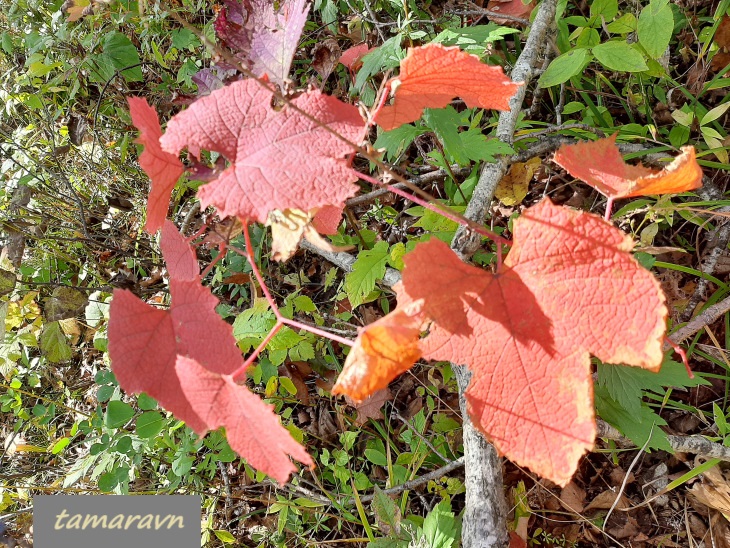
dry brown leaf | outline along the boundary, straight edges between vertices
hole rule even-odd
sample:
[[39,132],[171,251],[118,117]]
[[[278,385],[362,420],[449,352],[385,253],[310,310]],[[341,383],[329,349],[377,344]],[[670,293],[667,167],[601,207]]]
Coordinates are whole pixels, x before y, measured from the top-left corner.
[[[613,506],[619,494],[618,490],[606,490],[601,493],[592,500],[585,508],[585,512],[588,512],[592,510],[608,510]],[[621,495],[618,503],[615,508],[620,509],[625,509],[630,506],[630,502],[625,495]]]
[[376,392],[370,397],[359,403],[346,396],[346,401],[357,410],[357,417],[355,423],[356,426],[360,427],[367,423],[368,419],[380,420],[384,418],[381,410],[384,404],[393,399],[390,389],[387,387]]
[[571,481],[561,490],[560,499],[561,505],[570,512],[581,513],[584,509],[586,493],[585,490],[578,486],[575,482]]
[[701,503],[710,508],[719,511],[728,519],[730,519],[730,483],[718,466],[714,466],[706,471],[702,475],[702,482],[694,485],[689,491],[691,495]]
[[311,223],[318,209],[307,212],[295,209],[281,210],[273,210],[269,213],[266,225],[271,227],[272,233],[272,252],[271,256],[273,260],[283,262],[287,260],[295,253],[303,237],[317,248],[331,252],[349,251],[353,246],[335,246],[320,236]]
[[339,61],[342,51],[336,40],[329,38],[316,44],[312,51],[312,67],[319,73],[324,83],[330,75]]

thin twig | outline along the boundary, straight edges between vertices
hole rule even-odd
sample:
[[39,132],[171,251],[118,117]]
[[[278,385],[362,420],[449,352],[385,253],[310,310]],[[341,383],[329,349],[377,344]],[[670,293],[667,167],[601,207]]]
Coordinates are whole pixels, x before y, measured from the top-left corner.
[[[675,452],[690,453],[707,458],[716,458],[730,463],[730,447],[725,446],[711,441],[705,437],[700,435],[681,436],[673,435],[666,435],[670,446]],[[624,436],[615,428],[601,419],[597,419],[597,438],[603,438],[610,439],[624,444],[635,445],[633,442]]]
[[710,325],[720,318],[724,314],[730,310],[730,297],[727,297],[719,302],[706,308],[687,324],[680,328],[668,337],[675,343],[678,344],[698,332],[706,326]]

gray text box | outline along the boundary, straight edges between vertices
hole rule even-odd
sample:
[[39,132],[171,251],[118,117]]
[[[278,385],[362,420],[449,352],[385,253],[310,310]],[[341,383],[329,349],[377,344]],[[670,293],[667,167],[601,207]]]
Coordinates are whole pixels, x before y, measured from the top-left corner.
[[137,548],[199,548],[201,535],[201,501],[199,496],[174,495],[166,496],[121,496],[115,495],[103,496],[42,495],[33,497],[34,541],[35,548]]

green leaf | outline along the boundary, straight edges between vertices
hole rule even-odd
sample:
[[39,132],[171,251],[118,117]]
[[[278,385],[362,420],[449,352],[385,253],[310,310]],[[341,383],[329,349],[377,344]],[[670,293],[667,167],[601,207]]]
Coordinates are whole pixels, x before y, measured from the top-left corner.
[[633,414],[627,411],[621,405],[611,398],[608,392],[598,384],[594,392],[596,408],[600,417],[612,425],[639,447],[643,447],[651,434],[651,439],[646,449],[656,449],[673,452],[665,432],[659,427],[667,425],[665,421],[650,408],[642,405],[638,414]]
[[118,400],[109,402],[107,406],[105,417],[105,423],[108,428],[118,428],[125,425],[134,415],[135,413],[134,409],[128,404]]
[[67,436],[57,441],[53,446],[51,450],[52,454],[56,455],[60,453],[69,445],[71,440]]
[[316,312],[316,307],[310,297],[303,295],[299,295],[291,299],[291,300],[295,308],[298,312],[302,312],[307,313]]
[[635,16],[630,13],[626,13],[614,21],[605,26],[609,33],[625,35],[635,31],[637,27],[637,21]]
[[449,503],[442,501],[428,514],[423,524],[423,534],[427,542],[428,548],[452,548],[456,540],[458,533],[458,529],[454,514],[451,510]]
[[256,347],[266,336],[276,323],[276,319],[267,302],[263,299],[254,300],[254,305],[240,314],[235,320],[233,324],[233,334],[237,341],[239,347],[243,352],[247,352]]
[[700,376],[690,379],[684,365],[673,360],[666,356],[659,372],[655,373],[636,367],[619,365],[599,364],[597,369],[599,385],[604,388],[613,400],[631,414],[639,414],[644,390],[664,395],[667,387],[692,387],[709,384],[709,382]]
[[172,462],[172,470],[177,476],[182,477],[189,473],[195,461],[195,457],[188,455],[182,454]]
[[280,376],[279,379],[280,386],[284,388],[288,393],[289,395],[294,396],[297,394],[297,389],[292,380],[285,376]]
[[0,39],[0,46],[6,54],[10,55],[13,51],[13,44],[11,35],[7,32],[3,32]]
[[496,161],[495,156],[500,155],[511,155],[515,152],[508,144],[498,139],[490,138],[483,134],[481,128],[471,128],[459,134],[464,151],[469,160],[476,162],[482,161],[492,163]]
[[40,348],[43,353],[50,362],[55,363],[70,360],[72,356],[72,351],[65,334],[64,334],[58,321],[54,321],[45,325],[40,337]]
[[417,127],[411,124],[405,124],[393,130],[381,133],[378,137],[373,145],[375,149],[385,149],[385,156],[387,161],[394,161],[406,148],[410,146],[414,139],[427,131],[425,128]]
[[137,405],[140,409],[144,411],[148,411],[157,409],[158,405],[156,400],[145,393],[142,393],[138,395],[137,401]]
[[[421,227],[427,232],[443,241],[448,242],[452,239],[458,227],[456,222],[446,218],[439,214],[431,210],[425,210],[422,217],[412,226]],[[462,206],[452,208],[456,211],[461,212],[464,208]]]
[[469,163],[464,146],[459,134],[459,128],[461,124],[461,115],[452,107],[448,106],[444,109],[425,109],[423,116],[424,122],[432,129],[444,146],[445,153],[450,156],[450,160],[461,165]]
[[[92,80],[104,83],[110,80],[118,70],[123,70],[122,75],[127,81],[134,82],[144,80],[140,66],[140,60],[138,52],[127,36],[118,32],[114,32],[105,35],[101,43],[102,52],[97,55],[91,56],[92,68],[91,72]],[[133,67],[126,70],[126,67]]]
[[641,53],[635,49],[625,41],[609,41],[594,47],[591,51],[597,60],[607,68],[611,70],[627,72],[639,72],[649,69]]
[[352,267],[352,271],[345,276],[345,290],[353,309],[364,302],[365,297],[373,291],[377,280],[382,279],[385,273],[386,265],[389,255],[389,245],[385,242],[381,241],[376,243],[372,250],[366,250],[361,252]]
[[400,45],[403,35],[399,34],[389,39],[380,46],[366,55],[362,59],[362,66],[358,72],[354,87],[360,93],[366,81],[373,75],[398,66],[405,55],[405,53]]
[[671,39],[674,27],[674,20],[672,11],[669,5],[669,0],[651,0],[649,5],[644,7],[639,16],[637,31],[639,41],[646,51],[653,59],[657,59],[665,53]]
[[136,431],[139,436],[143,438],[152,438],[159,434],[164,427],[165,417],[160,413],[156,411],[148,411],[139,416],[136,421]]
[[398,532],[400,528],[401,518],[401,513],[396,503],[377,486],[374,486],[374,497],[371,503],[371,508],[375,516],[379,527],[384,534],[394,534]]
[[700,121],[700,125],[703,126],[721,117],[730,107],[730,100],[712,109],[705,114]]
[[110,472],[106,472],[100,476],[98,483],[98,487],[100,491],[105,492],[112,492],[115,487],[119,484],[119,481],[115,474]]
[[517,29],[500,26],[494,23],[462,28],[448,28],[443,31],[433,39],[433,42],[441,43],[447,46],[458,45],[467,52],[481,54],[485,48],[485,44],[499,40],[509,35],[519,33]]
[[590,51],[584,48],[576,48],[555,58],[540,77],[539,81],[539,85],[543,87],[550,87],[561,84],[567,81],[572,77],[582,72],[583,68],[592,58]]
[[590,7],[591,18],[596,20],[593,22],[594,26],[599,26],[604,22],[608,23],[614,19],[618,12],[618,0],[594,0]]

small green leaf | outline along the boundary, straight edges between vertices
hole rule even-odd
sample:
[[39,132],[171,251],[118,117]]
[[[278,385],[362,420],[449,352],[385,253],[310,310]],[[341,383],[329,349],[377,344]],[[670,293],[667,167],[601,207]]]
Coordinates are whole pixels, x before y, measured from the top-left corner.
[[671,39],[674,27],[673,13],[669,5],[669,0],[651,0],[650,4],[642,9],[638,21],[637,32],[640,44],[642,45],[651,58],[657,59],[665,53]]
[[705,114],[700,121],[700,125],[703,126],[721,117],[730,107],[730,101],[729,101],[712,109]]
[[630,13],[626,13],[606,26],[606,30],[610,33],[624,35],[636,31],[637,25],[636,17]]
[[386,161],[394,161],[408,147],[409,147],[416,137],[427,131],[425,128],[416,127],[411,124],[405,124],[397,128],[380,134],[374,144],[374,148],[379,150],[384,148]]
[[145,393],[140,393],[137,398],[137,405],[141,410],[146,411],[153,410],[157,409],[158,405],[156,400]]
[[224,530],[215,530],[214,533],[219,540],[225,544],[232,544],[236,542],[236,538],[229,532]]
[[112,492],[119,483],[119,481],[116,475],[110,472],[106,472],[100,476],[98,483],[98,487],[100,491],[105,492]]
[[591,18],[594,19],[593,24],[595,26],[600,26],[603,22],[607,23],[613,20],[616,16],[618,12],[618,0],[595,0],[591,3],[590,10]]
[[540,87],[550,87],[561,84],[567,81],[572,77],[580,73],[592,57],[588,49],[582,48],[576,48],[555,58],[541,76],[539,80]]
[[292,380],[285,376],[280,376],[279,379],[280,386],[284,388],[289,394],[293,396],[297,394],[297,389]]
[[382,44],[381,46],[370,52],[362,58],[362,66],[358,72],[354,87],[360,93],[365,83],[372,75],[380,73],[385,70],[399,66],[401,60],[406,55],[400,45],[403,35],[397,34]]
[[376,243],[373,249],[362,251],[355,262],[352,267],[352,271],[345,276],[345,290],[353,309],[364,302],[364,300],[375,288],[376,281],[382,279],[385,273],[386,265],[389,255],[389,247],[387,243],[382,241]]
[[64,334],[58,321],[55,321],[45,325],[40,337],[40,346],[41,350],[50,362],[55,363],[70,360],[72,356],[72,351],[65,334]]
[[148,411],[139,416],[136,421],[136,431],[139,436],[143,438],[152,438],[159,434],[164,426],[165,417],[161,413],[154,411]]
[[666,426],[666,421],[645,405],[640,406],[639,413],[630,413],[618,403],[614,401],[603,387],[596,385],[594,394],[596,409],[601,418],[615,427],[639,447],[643,447],[651,435],[647,449],[657,449],[672,452],[666,433],[659,426]]
[[641,53],[635,49],[625,41],[609,41],[594,47],[591,51],[598,61],[606,67],[611,70],[627,72],[639,72],[649,69]]
[[118,400],[110,402],[107,407],[105,421],[106,426],[110,428],[118,428],[126,424],[134,415],[134,409],[128,404]]
[[70,443],[70,438],[64,437],[57,441],[53,446],[51,450],[52,454],[56,455],[62,452]]

